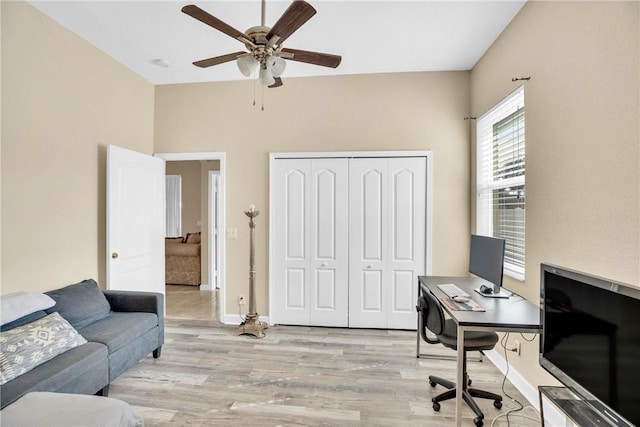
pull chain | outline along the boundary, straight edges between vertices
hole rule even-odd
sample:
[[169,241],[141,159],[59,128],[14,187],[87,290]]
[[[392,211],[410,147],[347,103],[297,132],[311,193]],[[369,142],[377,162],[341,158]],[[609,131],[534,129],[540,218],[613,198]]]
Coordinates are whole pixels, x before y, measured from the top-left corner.
[[253,92],[253,106],[257,105],[256,104],[256,89],[257,79],[254,79]]

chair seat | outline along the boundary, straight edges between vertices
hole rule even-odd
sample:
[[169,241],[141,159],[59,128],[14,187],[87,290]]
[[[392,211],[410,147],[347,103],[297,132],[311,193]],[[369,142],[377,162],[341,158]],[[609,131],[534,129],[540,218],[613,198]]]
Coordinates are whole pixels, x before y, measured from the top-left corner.
[[[495,332],[487,331],[467,331],[465,334],[465,351],[476,351],[493,349],[499,338]],[[457,350],[457,327],[455,323],[452,319],[446,319],[444,326],[444,332],[438,336],[438,340],[446,347]]]

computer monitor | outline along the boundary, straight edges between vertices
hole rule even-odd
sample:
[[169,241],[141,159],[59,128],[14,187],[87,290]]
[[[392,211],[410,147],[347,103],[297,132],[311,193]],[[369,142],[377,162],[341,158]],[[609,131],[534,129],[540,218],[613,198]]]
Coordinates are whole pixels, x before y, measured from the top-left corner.
[[500,238],[476,235],[471,235],[469,265],[469,272],[490,282],[487,287],[491,289],[490,293],[486,292],[482,292],[478,288],[478,292],[485,296],[492,297],[508,297],[508,294],[501,292],[505,247],[505,240]]

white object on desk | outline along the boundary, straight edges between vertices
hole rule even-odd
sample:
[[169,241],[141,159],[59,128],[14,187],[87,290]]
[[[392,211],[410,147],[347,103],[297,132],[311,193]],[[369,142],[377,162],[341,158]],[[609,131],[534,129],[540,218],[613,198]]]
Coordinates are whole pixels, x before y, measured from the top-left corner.
[[436,286],[451,299],[458,296],[467,297],[470,299],[470,295],[466,292],[461,289],[456,285],[451,283],[445,284],[440,284]]

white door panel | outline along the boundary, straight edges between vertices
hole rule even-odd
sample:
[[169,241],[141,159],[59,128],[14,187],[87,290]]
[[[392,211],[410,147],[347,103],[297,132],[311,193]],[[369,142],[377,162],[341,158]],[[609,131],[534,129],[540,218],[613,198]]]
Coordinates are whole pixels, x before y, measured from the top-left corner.
[[308,174],[299,169],[293,169],[287,173],[286,177],[285,188],[286,209],[285,213],[286,239],[286,254],[287,260],[305,260],[307,249],[306,229],[308,225],[306,216],[307,212],[306,202],[305,198],[308,191],[307,186],[307,176]]
[[387,172],[387,159],[351,159],[349,164],[350,208],[351,212],[349,228],[350,240],[349,252],[350,262],[349,327],[386,327],[388,292],[387,264],[385,248],[388,230],[385,225],[388,216],[387,207],[388,189],[385,183]]
[[426,208],[426,160],[422,158],[390,158],[388,162],[388,167],[392,216],[389,228],[392,251],[390,254],[388,266],[393,291],[392,302],[388,316],[388,328],[410,329],[415,327],[415,306],[417,295],[416,277],[426,273],[425,261],[426,257]]
[[310,325],[325,326],[348,326],[348,196],[347,188],[348,172],[348,162],[343,159],[312,159],[311,164],[311,173],[312,179],[310,195],[311,225],[312,237],[310,266],[311,270],[311,290],[312,308],[310,312]]
[[308,301],[309,271],[307,258],[309,251],[308,244],[309,226],[308,210],[306,204],[308,190],[309,160],[292,160],[285,162],[276,162],[275,166],[278,170],[275,176],[273,203],[276,207],[274,218],[278,232],[271,236],[274,241],[274,258],[279,261],[274,267],[274,311],[273,316],[278,323],[308,325]]
[[286,283],[285,304],[285,308],[289,310],[305,310],[307,306],[306,301],[306,291],[307,287],[306,282],[306,270],[303,268],[288,268],[286,271]]
[[109,144],[107,154],[107,289],[165,292],[164,243],[165,219],[165,169],[164,160],[115,146]]

